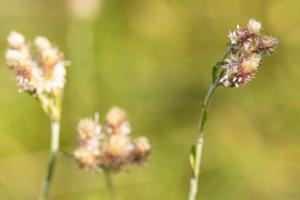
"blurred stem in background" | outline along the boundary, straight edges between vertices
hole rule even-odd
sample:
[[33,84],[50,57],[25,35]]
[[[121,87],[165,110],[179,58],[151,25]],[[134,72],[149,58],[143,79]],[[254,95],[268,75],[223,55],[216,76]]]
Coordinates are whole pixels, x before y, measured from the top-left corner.
[[49,192],[50,186],[52,179],[56,163],[59,147],[60,128],[60,120],[51,120],[51,154],[50,159],[48,164],[48,168],[47,175],[43,183],[42,190],[40,195],[39,200],[45,200],[47,197]]
[[204,136],[203,132],[206,121],[207,114],[207,110],[210,103],[213,95],[216,89],[220,84],[220,79],[222,78],[223,70],[221,66],[222,66],[226,58],[230,52],[230,48],[231,47],[227,46],[227,49],[222,58],[213,68],[213,80],[210,86],[206,95],[203,103],[201,109],[199,124],[199,129],[198,136],[196,142],[192,147],[190,156],[190,160],[193,171],[192,177],[191,177],[190,181],[190,185],[189,200],[196,200],[196,198],[198,187],[198,181],[200,173],[200,169],[202,157],[202,153],[204,141]]
[[[99,14],[101,10],[101,0],[68,0],[69,16],[69,24],[67,36],[68,44],[68,51],[69,57],[72,62],[72,66],[75,68],[70,75],[69,80],[70,85],[69,92],[75,95],[79,91],[84,91],[84,95],[79,95],[77,100],[81,102],[82,105],[85,105],[84,110],[94,109],[94,105],[92,104],[91,99],[96,99],[96,94],[95,92],[97,89],[94,83],[97,68],[96,65],[95,44],[96,30],[96,21]],[[74,104],[70,104],[68,109],[75,111],[81,108],[76,101]],[[78,77],[80,77],[80,82],[77,81]],[[85,84],[81,84],[81,82],[85,82]],[[92,106],[90,108],[85,106]]]

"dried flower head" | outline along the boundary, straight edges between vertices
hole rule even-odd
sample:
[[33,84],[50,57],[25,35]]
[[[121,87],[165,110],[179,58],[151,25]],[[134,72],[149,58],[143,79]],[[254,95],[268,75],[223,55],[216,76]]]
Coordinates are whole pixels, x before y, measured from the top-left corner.
[[259,34],[262,28],[262,26],[261,22],[259,22],[254,19],[250,19],[247,25],[247,27],[250,33],[255,34]]
[[74,155],[79,166],[84,169],[89,170],[93,170],[97,169],[97,160],[100,154],[99,150],[97,149],[91,149],[87,148],[84,146],[82,146],[75,150]]
[[11,32],[7,39],[9,47],[5,56],[8,68],[14,72],[17,84],[20,90],[28,93],[39,100],[47,114],[49,114],[52,119],[60,119],[60,102],[65,84],[66,68],[65,69],[66,63],[63,57],[63,53],[59,51],[57,47],[49,42],[47,38],[39,36],[35,38],[34,44],[36,48],[37,57],[34,57],[32,51],[29,47],[29,45],[22,34],[15,32]]
[[80,121],[77,127],[77,132],[78,130],[80,140],[84,140],[96,138],[101,138],[101,127],[99,123],[99,115],[97,112],[95,115],[95,119],[86,118],[81,120]]
[[224,65],[224,73],[219,82],[226,87],[239,87],[244,85],[253,79],[261,64],[262,57],[266,55],[270,55],[274,52],[278,45],[278,41],[275,37],[269,36],[263,33],[262,30],[263,29],[261,23],[253,19],[250,19],[246,27],[242,28],[238,25],[236,30],[229,33],[229,43],[228,47],[230,51],[230,58],[226,59]]
[[145,137],[138,137],[134,142],[134,144],[132,158],[135,162],[140,163],[144,162],[144,159],[151,153],[152,149],[148,139]]
[[[100,169],[117,171],[130,164],[141,164],[147,161],[147,159],[151,152],[151,146],[147,138],[141,137],[133,141],[132,140],[129,134],[130,130],[126,112],[122,108],[114,107],[106,113],[105,124],[105,129],[102,130],[99,121],[98,115],[96,115],[95,119],[89,119],[89,118],[80,120],[77,130],[79,135],[79,147],[74,153],[74,157],[81,168],[89,170],[95,170]],[[126,125],[127,128],[121,128]]]
[[122,109],[118,107],[112,107],[108,112],[106,115],[105,122],[105,126],[107,130],[108,133],[115,134],[128,134],[131,132],[128,120],[127,113]]
[[131,148],[131,144],[130,143],[129,138],[127,135],[117,134],[118,135],[113,135],[109,137],[108,142],[106,145],[105,151],[109,156],[118,158],[125,157],[129,152]]

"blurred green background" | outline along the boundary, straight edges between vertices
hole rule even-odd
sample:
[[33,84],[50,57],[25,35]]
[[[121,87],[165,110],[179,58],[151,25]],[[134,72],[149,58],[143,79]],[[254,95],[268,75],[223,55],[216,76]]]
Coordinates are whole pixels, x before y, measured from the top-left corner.
[[[0,0],[0,51],[2,56],[0,74],[0,200],[30,200],[37,199],[49,154],[48,150],[50,135],[49,121],[37,103],[26,94],[18,93],[11,73],[5,68],[4,55],[6,47],[6,38],[10,30],[21,31],[30,41],[37,35],[45,35],[65,52],[65,57],[73,63],[69,67],[64,99],[61,143],[63,151],[72,152],[76,145],[76,124],[81,117],[92,116],[96,110],[103,114],[113,105],[119,105],[128,111],[135,136],[141,134],[150,137],[154,150],[149,163],[145,168],[131,168],[127,171],[113,177],[121,200],[187,199],[190,171],[188,160],[189,149],[196,136],[200,102],[206,92],[211,76],[211,67],[223,54],[229,30],[233,30],[237,24],[244,25],[252,16],[262,22],[266,32],[279,37],[280,43],[277,53],[265,59],[262,68],[253,82],[245,87],[238,89],[219,88],[210,107],[209,118],[205,132],[205,144],[202,171],[199,188],[199,199],[212,200],[300,200],[300,92],[300,0],[255,0],[251,1],[233,0],[86,0]],[[61,154],[49,200],[102,200],[109,199],[102,174],[90,174],[79,171],[74,162]]]

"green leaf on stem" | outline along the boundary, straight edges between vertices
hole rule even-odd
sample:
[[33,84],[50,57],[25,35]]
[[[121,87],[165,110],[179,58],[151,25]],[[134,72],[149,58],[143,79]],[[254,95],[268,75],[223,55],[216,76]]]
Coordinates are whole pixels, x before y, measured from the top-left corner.
[[223,64],[224,66],[225,62],[218,62],[214,65],[216,66],[213,66],[212,73],[212,79],[213,79],[212,81],[214,82],[221,77],[224,71]]

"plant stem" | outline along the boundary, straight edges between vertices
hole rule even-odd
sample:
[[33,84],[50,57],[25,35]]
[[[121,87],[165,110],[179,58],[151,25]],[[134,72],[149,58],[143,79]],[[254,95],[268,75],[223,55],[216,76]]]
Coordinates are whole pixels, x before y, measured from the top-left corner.
[[39,200],[46,200],[50,189],[52,179],[56,164],[57,156],[59,148],[59,142],[60,128],[60,124],[59,120],[51,120],[51,155],[49,160],[48,167],[47,175],[44,181],[43,182],[42,189],[40,195]]
[[215,91],[218,85],[218,84],[215,82],[210,85],[210,86],[207,94],[203,103],[201,112],[200,116],[199,129],[199,134],[196,142],[195,161],[195,167],[193,175],[190,180],[190,187],[189,200],[195,200],[198,188],[198,180],[200,172],[200,168],[202,157],[202,152],[204,141],[203,135],[203,131],[205,124],[205,120],[207,112],[207,109],[210,102],[211,98]]
[[[216,89],[219,85],[220,84],[221,74],[218,74],[211,84],[206,95],[203,103],[201,109],[199,124],[199,128],[198,135],[195,146],[195,163],[193,169],[193,174],[190,180],[190,185],[189,200],[196,200],[196,197],[198,189],[198,181],[200,173],[200,169],[202,157],[202,152],[204,141],[204,136],[203,132],[206,120],[208,106]],[[230,47],[228,45],[227,48],[222,58],[214,67],[218,67],[218,63],[220,63],[224,62],[230,51]]]
[[111,175],[109,171],[106,171],[104,172],[106,181],[107,187],[109,191],[110,199],[112,200],[116,200],[116,194],[113,182]]

